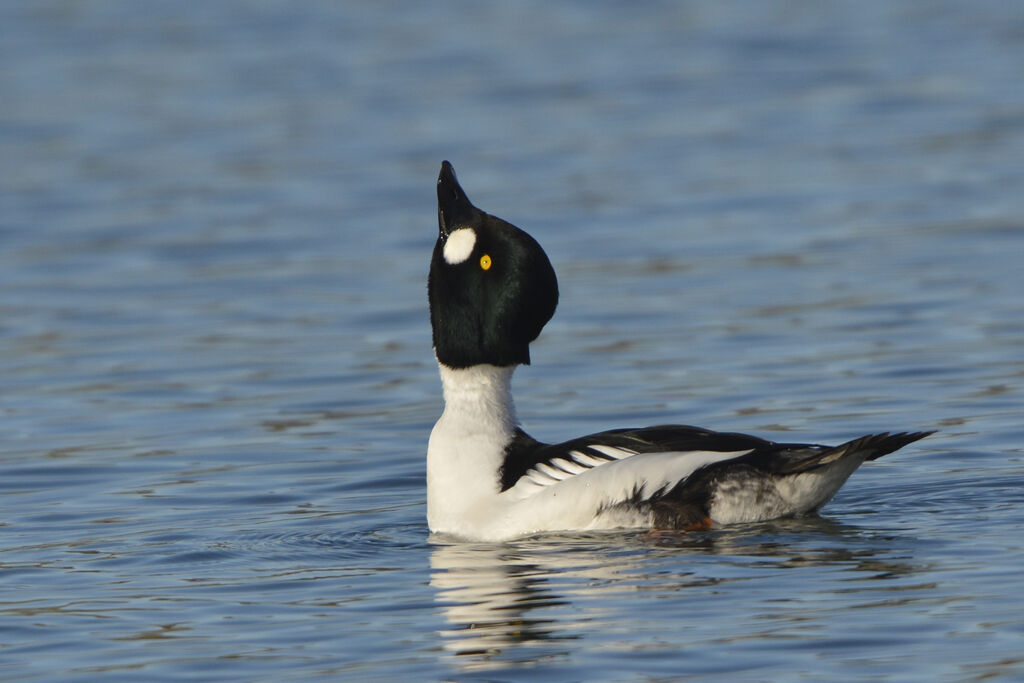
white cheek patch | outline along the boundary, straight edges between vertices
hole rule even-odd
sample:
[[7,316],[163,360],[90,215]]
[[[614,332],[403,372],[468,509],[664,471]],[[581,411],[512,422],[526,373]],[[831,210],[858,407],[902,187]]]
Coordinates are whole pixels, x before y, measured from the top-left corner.
[[471,228],[461,228],[451,232],[445,243],[443,250],[443,255],[446,262],[450,265],[456,265],[461,263],[468,259],[474,248],[476,240],[476,232]]

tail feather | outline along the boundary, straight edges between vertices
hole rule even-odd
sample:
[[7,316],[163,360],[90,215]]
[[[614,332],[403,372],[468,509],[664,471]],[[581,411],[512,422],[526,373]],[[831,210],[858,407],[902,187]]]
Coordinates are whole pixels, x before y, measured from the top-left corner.
[[834,447],[814,446],[788,448],[777,452],[770,458],[757,462],[760,468],[778,474],[794,474],[810,471],[839,461],[852,456],[859,458],[859,462],[874,460],[899,449],[908,444],[930,435],[933,431],[918,432],[882,433],[863,436]]
[[838,446],[836,450],[843,449],[844,453],[867,452],[865,460],[875,460],[883,456],[896,451],[909,444],[935,433],[934,429],[933,431],[886,433],[865,436]]

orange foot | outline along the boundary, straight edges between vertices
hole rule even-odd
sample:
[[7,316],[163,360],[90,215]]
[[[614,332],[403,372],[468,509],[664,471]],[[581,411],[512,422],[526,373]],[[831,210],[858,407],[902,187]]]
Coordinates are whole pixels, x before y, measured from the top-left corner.
[[707,531],[713,527],[713,522],[710,518],[705,516],[699,520],[688,525],[672,529],[650,529],[644,535],[651,538],[665,537],[679,534],[681,532]]
[[713,522],[710,517],[705,516],[699,521],[685,527],[681,530],[688,531],[704,531],[709,530],[713,527]]

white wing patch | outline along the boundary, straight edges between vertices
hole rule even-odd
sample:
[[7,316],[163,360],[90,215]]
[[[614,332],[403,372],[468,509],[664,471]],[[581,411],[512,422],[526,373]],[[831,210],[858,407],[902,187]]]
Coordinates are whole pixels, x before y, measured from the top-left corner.
[[598,457],[578,450],[570,451],[566,457],[557,457],[548,462],[539,463],[524,473],[523,477],[540,487],[553,485],[577,475],[584,473],[600,466],[636,455],[637,451],[600,444],[593,444],[586,447],[606,457]]
[[569,474],[571,473],[557,469],[546,463],[538,463],[535,468],[554,481],[561,481],[573,475]]
[[579,451],[571,451],[569,454],[575,462],[586,468],[590,468],[598,466],[607,462],[607,460],[591,456]]
[[551,465],[572,475],[579,474],[590,468],[563,458],[556,458],[551,461]]
[[601,444],[595,444],[588,446],[592,449],[614,459],[619,460],[636,454],[638,452],[629,449],[619,448]]
[[[589,494],[601,494],[601,500],[624,498],[638,487],[644,494],[651,495],[664,487],[674,485],[705,465],[742,456],[752,451],[676,451],[643,453],[601,444],[593,444],[585,447],[600,456],[575,450],[546,462],[539,463],[527,471],[510,491],[513,498],[520,499],[531,497],[543,490],[563,482],[568,486],[578,484],[587,488]],[[593,472],[598,479],[577,476]],[[615,464],[612,469],[601,466]],[[634,459],[635,454],[643,456]]]

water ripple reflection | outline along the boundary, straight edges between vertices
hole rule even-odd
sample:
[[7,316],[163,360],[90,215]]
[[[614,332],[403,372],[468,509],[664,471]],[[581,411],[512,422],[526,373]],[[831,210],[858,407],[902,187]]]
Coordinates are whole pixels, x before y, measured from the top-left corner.
[[[827,611],[838,593],[847,608],[931,604],[936,583],[918,578],[927,568],[912,560],[908,541],[896,535],[887,536],[820,518],[774,522],[740,529],[691,534],[660,532],[541,537],[501,545],[452,543],[436,538],[431,553],[431,585],[448,626],[439,632],[458,670],[475,673],[528,666],[568,656],[566,642],[583,638],[599,642],[598,652],[616,653],[616,641],[636,629],[651,630],[666,611],[686,615],[684,639],[697,650],[703,638],[718,638],[701,620],[713,620],[720,609],[744,611],[732,602],[761,604],[749,623],[736,625],[729,639],[734,642],[827,636],[806,617],[808,607]],[[783,586],[801,585],[800,574],[824,574],[846,585],[840,590],[787,596],[776,592]],[[763,600],[775,593],[779,612],[764,609]],[[791,599],[802,604],[800,619],[789,618]]]

